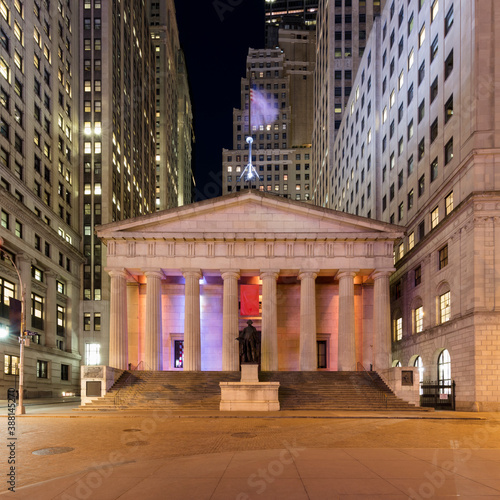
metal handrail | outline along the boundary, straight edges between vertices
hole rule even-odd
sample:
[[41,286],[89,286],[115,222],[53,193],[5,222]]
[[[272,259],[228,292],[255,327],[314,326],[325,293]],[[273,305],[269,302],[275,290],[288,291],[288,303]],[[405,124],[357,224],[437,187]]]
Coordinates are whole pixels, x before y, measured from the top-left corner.
[[[374,381],[373,377],[371,376],[369,372],[364,366],[361,362],[357,362],[356,369],[357,367],[356,371],[364,371],[369,377],[372,382]],[[358,367],[361,366],[362,370],[358,370]]]
[[121,398],[122,394],[120,394],[124,389],[128,388],[132,385],[131,380],[133,376],[131,372],[128,372],[128,374],[124,382],[124,385],[118,390],[114,396],[114,405],[116,406],[120,404],[121,402]]

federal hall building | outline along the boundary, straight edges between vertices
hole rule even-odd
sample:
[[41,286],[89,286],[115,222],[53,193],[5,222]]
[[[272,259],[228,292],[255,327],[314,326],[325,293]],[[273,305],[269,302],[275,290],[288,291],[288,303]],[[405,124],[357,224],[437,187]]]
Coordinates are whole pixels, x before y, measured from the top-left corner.
[[150,215],[104,225],[97,229],[98,236],[107,246],[107,271],[111,277],[109,365],[119,369],[206,371],[239,371],[239,333],[251,319],[260,336],[261,366],[262,371],[373,370],[388,368],[392,365],[389,278],[394,271],[393,250],[395,241],[403,238],[403,229],[399,226],[335,211],[253,190],[243,191]]

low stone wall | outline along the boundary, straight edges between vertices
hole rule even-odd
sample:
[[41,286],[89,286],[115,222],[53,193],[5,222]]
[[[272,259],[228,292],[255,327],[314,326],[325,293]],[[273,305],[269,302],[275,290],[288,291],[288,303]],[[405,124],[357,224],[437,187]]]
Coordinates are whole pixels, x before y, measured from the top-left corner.
[[81,366],[81,405],[83,405],[104,396],[107,392],[124,372],[125,371],[108,366],[100,365],[98,366]]
[[420,384],[418,367],[394,367],[387,369],[379,369],[377,372],[386,384],[394,393],[397,397],[412,404],[417,407],[420,406]]

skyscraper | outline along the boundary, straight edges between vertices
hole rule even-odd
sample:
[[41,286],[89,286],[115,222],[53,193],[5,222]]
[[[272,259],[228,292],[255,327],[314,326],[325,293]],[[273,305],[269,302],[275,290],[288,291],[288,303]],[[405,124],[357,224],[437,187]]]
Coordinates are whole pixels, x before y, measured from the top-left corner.
[[250,183],[251,187],[298,200],[310,200],[310,181],[312,118],[313,74],[315,54],[315,42],[314,31],[301,24],[279,30],[281,48],[267,49],[249,49],[246,75],[241,82],[241,108],[233,111],[233,150],[223,150],[223,182],[225,192],[232,192],[247,188],[249,184],[241,176],[249,161],[247,136],[251,135],[253,139],[252,162],[260,178]]
[[[467,2],[428,0],[400,0],[387,3],[368,40],[345,112],[334,141],[328,144],[328,162],[321,163],[321,156],[315,156],[315,202],[320,205],[405,226],[406,237],[396,245],[394,258],[396,270],[391,279],[393,363],[405,366],[418,366],[423,380],[449,383],[455,379],[457,408],[493,410],[500,408],[498,309],[495,305],[498,292],[496,264],[497,256],[496,215],[500,202],[498,181],[493,173],[497,170],[499,137],[495,116],[499,113],[493,61],[499,56],[499,34],[492,22],[499,7],[493,0]],[[325,113],[319,98],[316,102],[316,114]]]
[[[31,344],[25,351],[24,387],[26,397],[60,396],[62,391],[75,392],[78,387],[80,358],[78,341],[81,255],[80,250],[80,183],[78,166],[79,152],[79,113],[78,98],[80,90],[79,68],[78,7],[69,1],[50,2],[46,1],[25,2],[0,0],[0,209],[1,213],[0,236],[4,241],[0,263],[0,331],[11,330],[0,341],[0,352],[4,373],[0,388],[14,387],[19,359],[19,342],[9,318],[10,298],[21,298],[24,287],[26,303],[26,329],[33,333]],[[8,256],[15,262],[21,276],[22,286]]]
[[[366,43],[375,18],[379,15],[386,0],[336,0],[332,1],[320,0],[317,19],[317,61],[315,77],[315,103],[316,111],[313,137],[314,151],[315,177],[319,183],[327,176],[332,164],[330,153],[348,101],[361,59],[365,51]],[[313,188],[313,198],[318,199],[317,191],[323,187],[316,184]]]
[[109,277],[104,270],[106,266],[106,251],[94,233],[94,226],[137,216],[155,211],[155,178],[156,174],[155,119],[155,54],[151,40],[148,12],[140,2],[102,0],[98,2],[86,0],[80,3],[81,35],[81,51],[80,72],[83,85],[81,89],[81,163],[83,167],[81,174],[83,223],[83,252],[86,259],[83,276],[83,322],[84,364],[106,364],[108,344],[108,315],[110,296]]
[[149,1],[151,38],[154,46],[155,62],[156,95],[155,100],[156,150],[156,209],[160,210],[179,206],[192,202],[193,176],[191,164],[193,139],[192,110],[184,56],[180,45],[173,0]]
[[316,25],[316,16],[318,8],[318,0],[265,0],[266,45],[269,48],[277,47],[279,44],[278,40],[280,27],[284,28],[287,25],[299,22],[308,27],[314,29]]

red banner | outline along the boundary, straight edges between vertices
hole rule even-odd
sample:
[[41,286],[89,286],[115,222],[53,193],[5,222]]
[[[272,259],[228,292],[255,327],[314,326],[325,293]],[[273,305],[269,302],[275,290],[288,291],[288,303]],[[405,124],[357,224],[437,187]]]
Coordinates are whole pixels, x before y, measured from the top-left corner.
[[240,312],[241,316],[259,316],[259,285],[240,285]]

